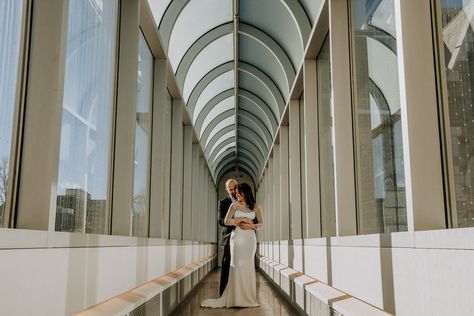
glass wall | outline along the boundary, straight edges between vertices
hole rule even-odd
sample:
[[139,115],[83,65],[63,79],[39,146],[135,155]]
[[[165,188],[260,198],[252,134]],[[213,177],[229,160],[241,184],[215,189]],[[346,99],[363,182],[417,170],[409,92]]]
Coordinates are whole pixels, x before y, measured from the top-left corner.
[[70,1],[69,6],[65,74],[59,166],[57,192],[56,230],[72,232],[109,233],[109,184],[111,143],[114,96],[118,8],[118,2],[113,0],[101,1]]
[[135,135],[134,183],[133,188],[133,199],[132,204],[133,216],[132,235],[146,237],[148,232],[149,197],[150,153],[151,131],[151,122],[153,95],[153,56],[142,33],[140,31],[139,50],[139,55],[137,89],[136,122]]
[[353,69],[354,73],[353,92],[355,120],[357,187],[358,221],[358,230],[359,234],[384,233],[407,230],[404,169],[403,160],[402,135],[400,120],[400,98],[399,91],[394,0],[373,1],[369,0],[351,0],[351,21]]
[[334,175],[333,137],[332,126],[333,119],[332,112],[331,83],[330,54],[330,48],[329,37],[327,37],[317,58],[318,111],[319,127],[319,156],[321,208],[321,228],[323,237],[336,236],[335,198]]
[[455,209],[452,214],[453,226],[458,227],[474,226],[474,110],[473,106],[474,96],[474,81],[471,77],[474,73],[474,34],[473,5],[472,1],[450,0],[438,1],[441,9],[442,38],[444,49],[445,62],[444,67],[446,82],[449,119],[447,123],[450,140],[450,148],[455,194],[453,198]]
[[9,178],[9,172],[14,122],[15,102],[17,90],[18,72],[20,53],[21,28],[23,1],[13,0],[4,0],[0,2],[0,227],[9,224],[5,223],[6,211],[7,194]]

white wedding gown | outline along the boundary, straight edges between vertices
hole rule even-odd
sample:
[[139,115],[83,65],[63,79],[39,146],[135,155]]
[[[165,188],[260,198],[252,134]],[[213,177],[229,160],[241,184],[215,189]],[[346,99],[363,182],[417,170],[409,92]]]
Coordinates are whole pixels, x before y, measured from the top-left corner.
[[[230,243],[231,259],[228,283],[221,297],[217,299],[207,299],[201,303],[201,307],[220,308],[239,307],[255,307],[259,306],[256,296],[256,273],[254,263],[254,258],[256,250],[256,235],[254,230],[244,230],[236,227],[230,237]],[[257,216],[254,211],[248,211],[236,210],[234,214],[234,218],[242,217],[246,217],[252,220]]]

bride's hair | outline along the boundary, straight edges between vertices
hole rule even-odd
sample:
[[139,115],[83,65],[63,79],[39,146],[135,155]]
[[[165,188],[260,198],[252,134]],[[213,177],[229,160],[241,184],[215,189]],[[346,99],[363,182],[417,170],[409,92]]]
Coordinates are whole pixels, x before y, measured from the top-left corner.
[[256,201],[253,195],[251,187],[246,183],[242,183],[237,185],[237,190],[244,196],[246,203],[252,211],[254,209]]

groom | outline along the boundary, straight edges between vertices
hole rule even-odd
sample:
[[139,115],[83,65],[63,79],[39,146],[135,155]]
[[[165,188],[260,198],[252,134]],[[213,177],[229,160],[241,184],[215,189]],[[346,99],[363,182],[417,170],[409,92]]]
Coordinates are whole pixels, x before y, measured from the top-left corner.
[[236,194],[236,190],[237,182],[235,179],[228,179],[226,182],[226,189],[228,196],[219,202],[218,224],[223,227],[221,232],[221,236],[220,240],[219,249],[222,254],[222,261],[221,263],[222,267],[221,272],[219,293],[221,297],[224,291],[227,284],[231,259],[230,248],[230,244],[229,244],[231,232],[236,227],[232,226],[228,226],[224,225],[224,220],[228,210],[231,204],[237,200]]

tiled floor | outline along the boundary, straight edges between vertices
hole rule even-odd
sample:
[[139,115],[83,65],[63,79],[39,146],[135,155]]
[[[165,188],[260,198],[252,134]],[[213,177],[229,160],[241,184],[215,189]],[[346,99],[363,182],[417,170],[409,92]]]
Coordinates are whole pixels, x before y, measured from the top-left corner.
[[208,298],[217,298],[218,292],[220,270],[214,270],[208,277],[203,280],[196,290],[192,293],[192,297],[188,298],[181,307],[172,314],[174,315],[193,316],[197,315],[201,316],[208,315],[239,315],[252,316],[291,315],[298,315],[298,312],[291,307],[278,292],[274,290],[268,280],[264,278],[262,274],[257,271],[257,297],[261,307],[254,308],[242,308],[220,309],[200,308],[200,302]]

